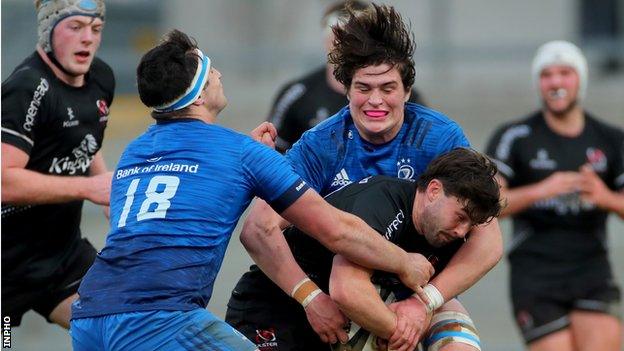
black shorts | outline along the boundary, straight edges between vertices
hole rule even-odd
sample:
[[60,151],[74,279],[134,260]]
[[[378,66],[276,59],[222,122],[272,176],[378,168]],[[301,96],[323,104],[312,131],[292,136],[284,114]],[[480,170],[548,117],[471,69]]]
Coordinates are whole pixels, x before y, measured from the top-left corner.
[[50,322],[49,316],[56,306],[68,297],[76,293],[82,279],[92,264],[97,254],[97,250],[85,239],[81,239],[62,264],[61,269],[55,276],[37,283],[21,284],[17,281],[2,280],[2,317],[10,316],[12,326],[20,326],[23,315],[31,309],[44,317]]
[[260,351],[331,351],[330,345],[322,342],[309,324],[303,307],[274,284],[260,271],[255,269],[247,273],[239,280],[229,300],[225,320],[257,345]]
[[573,274],[566,274],[558,277],[554,276],[549,279],[534,274],[539,268],[532,269],[512,267],[511,282],[510,290],[515,320],[522,334],[524,341],[528,344],[542,337],[566,328],[570,325],[569,315],[573,310],[598,312],[608,314],[621,319],[620,289],[610,275],[610,268],[607,263],[600,266],[591,266],[579,269]]

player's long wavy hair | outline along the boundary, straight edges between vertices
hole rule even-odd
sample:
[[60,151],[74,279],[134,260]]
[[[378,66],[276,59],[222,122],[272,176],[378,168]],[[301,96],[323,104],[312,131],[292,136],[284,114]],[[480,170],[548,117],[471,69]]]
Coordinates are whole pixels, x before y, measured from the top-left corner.
[[334,48],[328,55],[329,63],[335,64],[334,77],[349,90],[355,70],[372,65],[390,64],[398,68],[404,87],[405,91],[409,91],[414,83],[415,75],[415,70],[413,58],[415,47],[413,35],[410,28],[403,21],[401,15],[391,6],[373,4],[363,11],[356,11],[347,5],[348,21],[342,25],[336,25],[331,28],[335,36]]
[[[148,107],[158,106],[171,101],[185,92],[190,85],[196,72],[198,63],[197,44],[195,40],[178,30],[174,29],[166,34],[161,43],[147,52],[142,58],[137,68],[137,82],[140,99]],[[161,118],[178,113],[184,113],[185,109],[166,114],[152,113],[153,118]]]
[[474,225],[485,223],[499,216],[504,205],[500,198],[500,187],[495,177],[498,171],[496,165],[486,156],[474,150],[466,148],[458,148],[436,158],[430,163],[425,171],[418,180],[418,191],[424,191],[431,180],[436,179],[443,183],[445,195],[457,197],[464,205],[464,209]]

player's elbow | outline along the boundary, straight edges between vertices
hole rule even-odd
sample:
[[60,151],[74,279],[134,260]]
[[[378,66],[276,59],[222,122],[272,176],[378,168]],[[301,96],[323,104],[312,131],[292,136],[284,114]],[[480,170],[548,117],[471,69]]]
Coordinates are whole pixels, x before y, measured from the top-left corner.
[[331,299],[335,302],[339,309],[345,312],[349,311],[353,308],[352,303],[354,300],[351,295],[352,291],[346,282],[346,279],[331,279],[329,286],[329,292]]

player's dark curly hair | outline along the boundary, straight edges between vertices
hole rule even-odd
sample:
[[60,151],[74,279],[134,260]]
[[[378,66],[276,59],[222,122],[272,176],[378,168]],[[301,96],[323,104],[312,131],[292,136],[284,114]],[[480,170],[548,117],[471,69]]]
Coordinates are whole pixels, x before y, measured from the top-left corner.
[[474,225],[485,223],[499,216],[501,211],[504,206],[500,199],[500,187],[495,177],[497,173],[497,167],[488,157],[474,150],[465,148],[458,148],[436,158],[430,163],[425,171],[418,180],[418,189],[424,192],[431,180],[436,179],[442,182],[446,196],[456,196],[464,205],[464,209]]
[[[148,107],[158,106],[172,101],[184,93],[191,83],[196,71],[198,63],[197,45],[196,41],[175,28],[165,35],[161,43],[147,52],[142,58],[137,68],[137,82],[140,99]],[[152,113],[152,117],[159,118],[160,113]],[[183,112],[183,109],[175,112]]]
[[414,39],[410,29],[403,21],[401,15],[391,6],[374,4],[363,11],[355,11],[347,5],[348,21],[342,25],[336,25],[331,28],[335,36],[334,49],[328,54],[329,62],[335,65],[334,77],[349,90],[355,71],[361,68],[373,65],[390,64],[398,68],[404,87],[405,91],[409,91],[414,83],[415,71],[413,56],[415,48]]

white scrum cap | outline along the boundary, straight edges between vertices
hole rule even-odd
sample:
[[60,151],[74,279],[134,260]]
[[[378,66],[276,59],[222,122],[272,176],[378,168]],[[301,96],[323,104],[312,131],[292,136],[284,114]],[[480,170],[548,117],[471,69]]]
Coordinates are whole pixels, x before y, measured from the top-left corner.
[[532,75],[534,84],[539,92],[539,81],[541,72],[547,67],[554,65],[562,65],[571,67],[577,72],[579,79],[579,87],[578,96],[579,100],[583,100],[586,94],[588,75],[588,65],[585,57],[579,48],[575,45],[566,41],[557,40],[543,44],[537,51],[532,64]]

